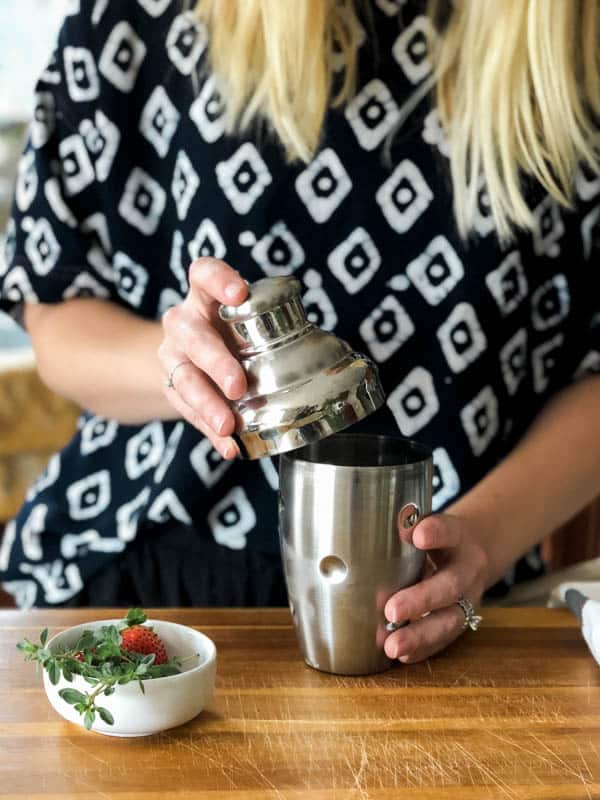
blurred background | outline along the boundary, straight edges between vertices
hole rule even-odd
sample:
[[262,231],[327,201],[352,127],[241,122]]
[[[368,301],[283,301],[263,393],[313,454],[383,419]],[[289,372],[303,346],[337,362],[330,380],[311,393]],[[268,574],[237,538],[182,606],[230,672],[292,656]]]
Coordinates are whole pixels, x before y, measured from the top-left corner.
[[[25,334],[16,322],[0,312],[0,541],[4,524],[18,511],[28,487],[45,466],[50,455],[66,443],[74,431],[78,410],[46,389],[37,376],[34,357]],[[8,217],[20,152],[23,146],[33,106],[34,86],[50,57],[63,17],[68,10],[77,6],[80,0],[0,0],[0,275],[6,267],[3,261],[3,233]],[[560,568],[597,557],[600,553],[600,500],[546,541],[542,550],[544,559],[551,568]],[[0,592],[0,607],[9,599]]]
[[[0,537],[3,523],[17,512],[27,487],[44,467],[50,454],[67,442],[74,428],[76,411],[70,404],[47,391],[36,376],[33,354],[26,336],[18,324],[0,311]],[[5,270],[3,233],[8,217],[18,163],[32,109],[35,84],[50,57],[60,25],[71,0],[0,0],[0,274]]]

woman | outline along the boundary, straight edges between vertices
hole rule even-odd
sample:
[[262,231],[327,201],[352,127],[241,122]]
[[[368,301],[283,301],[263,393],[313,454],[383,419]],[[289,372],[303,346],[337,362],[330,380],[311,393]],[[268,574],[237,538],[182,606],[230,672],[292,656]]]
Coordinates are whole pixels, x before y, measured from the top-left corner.
[[276,471],[271,464],[237,461],[230,401],[244,394],[244,373],[223,342],[216,312],[219,303],[240,304],[250,282],[266,275],[294,274],[303,281],[309,317],[378,360],[388,406],[369,421],[380,431],[413,436],[435,448],[435,511],[414,530],[414,545],[428,551],[437,572],[387,601],[386,616],[414,623],[388,637],[385,651],[402,661],[417,661],[446,646],[464,630],[461,596],[475,604],[498,581],[535,573],[540,565],[535,551],[515,568],[516,561],[596,495],[600,468],[600,379],[587,374],[600,371],[598,229],[600,194],[597,121],[600,110],[597,0],[436,3],[427,9],[423,1],[203,0],[191,11],[176,0],[139,0],[125,4],[96,1],[67,17],[54,59],[39,82],[35,118],[20,170],[2,288],[3,307],[23,310],[42,376],[49,386],[86,408],[74,440],[52,460],[5,535],[0,556],[4,585],[21,604],[264,604],[285,602],[276,531]]

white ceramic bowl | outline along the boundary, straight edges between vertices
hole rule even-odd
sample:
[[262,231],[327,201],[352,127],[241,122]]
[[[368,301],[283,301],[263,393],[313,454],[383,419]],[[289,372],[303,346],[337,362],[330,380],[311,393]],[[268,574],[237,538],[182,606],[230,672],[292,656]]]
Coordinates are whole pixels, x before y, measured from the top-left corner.
[[[105,724],[97,714],[92,730],[99,733],[123,737],[146,736],[180,725],[194,718],[210,700],[214,690],[216,667],[216,646],[207,636],[187,626],[158,620],[148,622],[164,642],[169,656],[187,657],[198,653],[199,657],[184,663],[180,674],[143,681],[146,693],[142,693],[137,682],[116,686],[114,694],[100,697],[98,704],[112,712],[114,725]],[[87,693],[93,689],[81,676],[75,675],[72,682],[67,682],[62,675],[57,685],[51,685],[47,672],[43,670],[44,687],[49,700],[56,711],[69,721],[83,726],[83,717],[59,696],[59,690],[66,688],[73,688]],[[67,646],[73,646],[83,631],[121,622],[123,620],[100,620],[68,628],[52,637],[47,644],[50,651]]]

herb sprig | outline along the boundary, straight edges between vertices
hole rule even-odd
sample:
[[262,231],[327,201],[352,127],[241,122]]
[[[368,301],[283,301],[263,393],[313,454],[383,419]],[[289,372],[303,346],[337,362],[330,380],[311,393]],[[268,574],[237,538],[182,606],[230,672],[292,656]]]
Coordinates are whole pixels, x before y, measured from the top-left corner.
[[26,639],[19,642],[16,647],[23,653],[25,661],[33,661],[47,671],[50,682],[54,685],[58,684],[61,674],[67,682],[72,682],[75,675],[80,675],[93,689],[88,692],[82,692],[74,688],[62,688],[59,692],[60,697],[82,715],[85,728],[91,730],[97,715],[108,725],[114,725],[114,718],[108,709],[99,705],[97,701],[114,693],[117,686],[137,681],[142,693],[146,692],[142,681],[177,674],[181,671],[182,659],[171,657],[168,662],[160,665],[154,664],[155,654],[144,655],[123,650],[121,633],[127,628],[143,624],[148,618],[141,608],[131,608],[124,619],[116,625],[106,625],[94,630],[84,630],[73,647],[54,652],[47,649],[48,629],[42,631],[39,645]]

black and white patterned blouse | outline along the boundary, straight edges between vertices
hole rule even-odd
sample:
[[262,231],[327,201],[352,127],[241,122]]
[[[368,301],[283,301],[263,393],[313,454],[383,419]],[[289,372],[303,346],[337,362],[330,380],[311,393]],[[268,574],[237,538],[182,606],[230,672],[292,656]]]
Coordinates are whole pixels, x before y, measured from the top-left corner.
[[[400,432],[432,445],[436,464],[434,506],[437,511],[478,482],[511,449],[550,396],[586,371],[600,371],[599,278],[600,178],[581,172],[576,179],[577,211],[567,213],[545,194],[531,190],[539,231],[502,250],[495,236],[483,184],[474,235],[466,245],[458,236],[452,215],[447,143],[428,98],[408,112],[416,92],[429,73],[422,0],[373,0],[372,21],[365,20],[358,93],[346,108],[329,112],[320,149],[310,164],[287,165],[279,145],[267,137],[224,135],[221,97],[206,67],[207,33],[179,0],[83,0],[70,6],[53,59],[39,81],[29,140],[20,164],[12,218],[7,229],[7,263],[0,278],[0,303],[9,312],[24,301],[57,302],[89,294],[118,304],[147,319],[155,319],[185,296],[189,261],[205,253],[228,261],[249,280],[293,273],[302,281],[309,318],[377,360],[388,399],[386,408],[371,420],[381,432]],[[97,572],[133,542],[144,524],[182,521],[227,547],[277,551],[274,462],[225,462],[199,433],[182,421],[129,426],[83,412],[76,435],[63,451],[52,457],[15,520],[8,524],[0,550],[0,577],[21,606],[65,603]],[[406,118],[393,140],[390,163],[383,157],[387,137]]]

